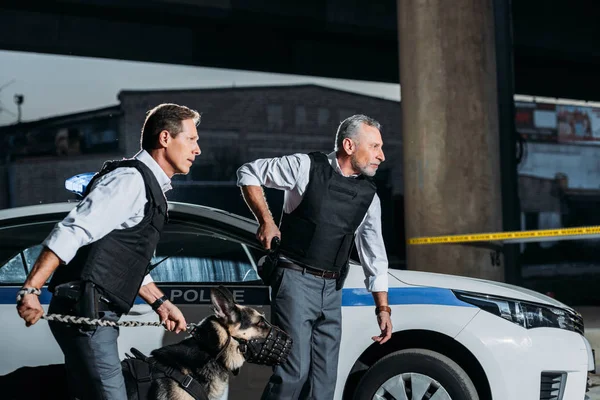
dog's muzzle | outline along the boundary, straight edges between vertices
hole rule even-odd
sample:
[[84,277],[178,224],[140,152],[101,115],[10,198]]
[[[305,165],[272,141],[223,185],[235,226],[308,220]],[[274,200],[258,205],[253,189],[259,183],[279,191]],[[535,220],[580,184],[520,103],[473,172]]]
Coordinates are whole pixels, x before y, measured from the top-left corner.
[[271,366],[278,365],[284,363],[287,359],[291,350],[293,342],[292,338],[285,332],[276,326],[271,325],[271,328],[266,338],[246,340],[235,338],[239,343],[239,349],[245,358],[246,362]]

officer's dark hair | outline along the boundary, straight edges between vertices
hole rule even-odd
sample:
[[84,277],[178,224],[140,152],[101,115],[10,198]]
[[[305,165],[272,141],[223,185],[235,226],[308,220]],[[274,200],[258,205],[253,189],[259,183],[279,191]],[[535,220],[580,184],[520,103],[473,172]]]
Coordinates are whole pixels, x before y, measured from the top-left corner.
[[347,118],[341,122],[339,126],[337,131],[335,140],[334,151],[343,148],[343,141],[345,138],[349,138],[356,142],[356,139],[358,128],[363,124],[374,127],[379,130],[381,130],[381,126],[379,122],[372,118],[365,115],[360,114],[356,114]]
[[201,117],[198,112],[187,107],[171,103],[163,103],[148,111],[142,128],[141,141],[141,148],[148,151],[153,149],[158,148],[159,136],[160,132],[167,130],[174,139],[183,129],[182,125],[182,121],[192,119],[197,126],[200,122]]

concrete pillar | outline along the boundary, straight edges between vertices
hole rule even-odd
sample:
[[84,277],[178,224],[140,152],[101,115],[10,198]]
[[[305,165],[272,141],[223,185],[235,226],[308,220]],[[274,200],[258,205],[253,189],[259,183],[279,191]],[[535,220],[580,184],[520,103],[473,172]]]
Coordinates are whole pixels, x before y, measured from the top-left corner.
[[[499,140],[493,0],[398,0],[398,25],[403,145],[404,144],[406,238],[413,237],[502,231]],[[504,281],[503,256],[490,248],[462,245],[407,245],[407,269],[437,272]]]

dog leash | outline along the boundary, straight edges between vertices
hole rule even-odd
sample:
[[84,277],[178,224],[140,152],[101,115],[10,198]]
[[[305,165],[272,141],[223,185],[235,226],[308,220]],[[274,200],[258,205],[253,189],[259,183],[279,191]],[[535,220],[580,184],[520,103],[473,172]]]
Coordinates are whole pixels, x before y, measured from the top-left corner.
[[[164,326],[164,324],[160,322],[128,321],[112,321],[97,319],[93,319],[85,317],[80,317],[58,314],[50,314],[44,315],[41,318],[46,320],[70,324],[74,324],[96,326],[125,327],[157,326],[156,327]],[[198,324],[190,323],[186,325],[187,332],[193,330]]]

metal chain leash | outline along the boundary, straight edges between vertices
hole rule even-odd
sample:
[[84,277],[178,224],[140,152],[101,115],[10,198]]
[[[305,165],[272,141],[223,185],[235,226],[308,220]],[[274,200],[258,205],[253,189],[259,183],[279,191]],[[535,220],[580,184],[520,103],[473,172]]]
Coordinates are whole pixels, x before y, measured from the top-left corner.
[[[63,323],[74,324],[98,326],[123,327],[130,327],[153,326],[159,327],[165,325],[159,321],[153,322],[127,321],[116,321],[118,322],[98,319],[93,319],[85,317],[79,317],[57,314],[42,315],[42,318],[48,321],[55,321]],[[191,323],[186,326],[188,332],[195,328],[198,324]]]

